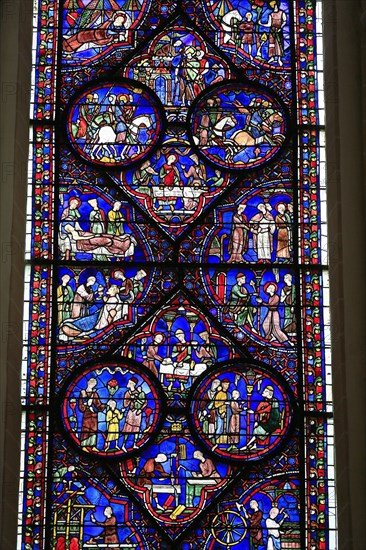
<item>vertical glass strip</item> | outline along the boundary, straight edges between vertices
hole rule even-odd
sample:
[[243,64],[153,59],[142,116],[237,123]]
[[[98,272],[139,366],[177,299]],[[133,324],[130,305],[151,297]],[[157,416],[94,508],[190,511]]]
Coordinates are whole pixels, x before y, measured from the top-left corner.
[[28,169],[26,244],[26,260],[24,294],[24,311],[21,400],[24,408],[22,425],[19,512],[18,548],[30,550],[45,550],[45,524],[47,465],[49,422],[48,411],[49,400],[51,333],[51,315],[52,269],[47,261],[52,258],[53,236],[54,134],[53,123],[55,116],[58,8],[58,0],[40,0],[34,2],[33,23],[31,98],[30,119],[30,139]]

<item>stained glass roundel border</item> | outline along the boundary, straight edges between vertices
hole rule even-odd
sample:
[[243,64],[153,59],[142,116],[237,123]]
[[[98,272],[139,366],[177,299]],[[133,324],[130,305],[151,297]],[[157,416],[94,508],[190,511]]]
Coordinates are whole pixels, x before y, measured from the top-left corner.
[[224,460],[251,462],[266,458],[286,442],[292,427],[295,406],[291,390],[281,376],[260,365],[233,362],[204,373],[192,388],[188,400],[189,420],[192,432],[197,435],[198,439],[203,446],[217,457]]
[[165,115],[163,107],[157,95],[151,89],[139,82],[131,79],[120,79],[115,82],[108,81],[91,84],[70,101],[66,117],[66,130],[67,138],[74,151],[85,161],[93,165],[102,166],[108,169],[130,167],[150,157],[163,139],[165,124]]
[[165,400],[158,382],[152,374],[128,360],[121,362],[102,362],[88,366],[66,382],[60,399],[62,426],[68,438],[82,451],[98,457],[123,458],[140,451],[156,437],[164,420]]
[[281,100],[265,87],[234,81],[228,81],[211,87],[201,94],[192,104],[188,117],[188,127],[189,137],[192,145],[202,158],[220,168],[233,171],[242,170],[248,170],[261,166],[274,158],[283,148],[288,136],[289,122],[287,111]]

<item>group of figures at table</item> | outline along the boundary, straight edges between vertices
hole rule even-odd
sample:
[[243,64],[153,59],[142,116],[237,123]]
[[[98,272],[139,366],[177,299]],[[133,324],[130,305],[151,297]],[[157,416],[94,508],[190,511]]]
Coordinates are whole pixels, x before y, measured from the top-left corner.
[[208,331],[204,330],[195,337],[188,338],[185,330],[178,328],[167,338],[163,332],[156,332],[152,335],[143,339],[140,348],[144,366],[148,368],[156,377],[158,377],[164,388],[168,393],[178,391],[183,395],[191,385],[193,380],[210,366],[214,364],[217,359],[218,352],[216,345],[212,340]]
[[[292,256],[294,244],[293,241],[293,207],[292,203],[279,202],[275,207],[275,215],[272,214],[272,207],[270,203],[261,202],[256,206],[257,212],[250,220],[245,213],[247,205],[243,203],[239,204],[232,218],[231,232],[227,250],[228,254],[227,263],[241,263],[248,259],[252,259],[251,255],[255,252],[258,263],[269,263],[274,260],[282,262],[288,262]],[[252,244],[251,249],[249,245],[250,240]]]
[[166,151],[157,159],[153,168],[151,160],[146,160],[132,175],[131,188],[144,195],[150,197],[152,208],[161,215],[171,215],[178,212],[193,212],[197,210],[201,195],[213,192],[224,184],[224,178],[220,171],[205,167],[196,154],[192,153],[188,155],[184,152]]
[[[89,206],[87,217],[81,215],[80,210],[82,202],[79,197],[73,196],[69,198],[67,206],[62,210],[59,232],[59,248],[62,258],[66,260],[75,259],[83,259],[83,255],[88,254],[95,260],[105,261],[112,257],[123,259],[132,259],[137,241],[133,235],[125,232],[124,225],[125,220],[121,210],[121,202],[116,200],[106,215],[103,209],[99,206],[97,197],[87,201]],[[88,230],[84,230],[80,225],[80,221],[88,224]]]
[[143,269],[137,270],[134,276],[127,277],[125,271],[118,268],[112,272],[114,283],[108,286],[102,273],[98,272],[87,277],[85,282],[77,284],[71,270],[61,275],[61,283],[57,288],[59,339],[64,342],[77,338],[87,338],[91,335],[106,329],[116,322],[131,322],[133,312],[133,304],[143,291],[144,287],[143,281],[147,274]]

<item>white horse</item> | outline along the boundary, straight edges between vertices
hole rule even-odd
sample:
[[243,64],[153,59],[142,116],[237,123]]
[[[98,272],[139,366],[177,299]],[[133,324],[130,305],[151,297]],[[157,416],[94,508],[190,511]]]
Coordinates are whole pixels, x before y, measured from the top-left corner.
[[233,114],[229,114],[219,119],[219,121],[214,125],[213,129],[213,133],[214,137],[224,140],[226,139],[226,132],[230,129],[234,127],[238,122],[234,115]]
[[[94,147],[92,147],[91,156],[96,159],[105,156],[112,159],[116,159],[118,155],[115,145],[116,143],[117,135],[113,127],[109,125],[101,126],[96,134]],[[153,125],[153,121],[150,115],[140,115],[132,119],[128,124],[127,144],[125,144],[121,153],[121,159],[125,158],[130,149],[134,144],[137,148],[137,154],[140,154],[142,148],[139,144],[139,135],[140,129],[145,128],[150,129]]]
[[128,126],[129,136],[127,139],[131,141],[132,144],[137,144],[139,132],[141,128],[146,128],[148,129],[152,127],[153,123],[152,119],[150,115],[140,115],[131,120]]
[[114,158],[118,157],[116,149],[114,145],[116,141],[116,134],[112,126],[107,125],[101,127],[98,131],[95,138],[96,144],[92,147],[91,156],[94,158],[102,157],[105,156],[109,158]]
[[231,10],[223,16],[221,23],[224,34],[224,44],[230,43],[235,44],[234,35],[234,26],[242,21],[242,17],[238,10]]

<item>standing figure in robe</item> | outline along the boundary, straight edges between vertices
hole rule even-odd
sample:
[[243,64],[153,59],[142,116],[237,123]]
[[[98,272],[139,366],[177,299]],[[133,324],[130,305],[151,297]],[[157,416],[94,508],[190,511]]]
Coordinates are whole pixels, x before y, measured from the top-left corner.
[[124,435],[124,442],[122,448],[122,450],[126,451],[126,443],[130,434],[133,434],[133,448],[137,448],[137,440],[141,431],[142,415],[143,411],[146,407],[147,403],[146,396],[141,387],[138,387],[138,379],[135,377],[131,377],[127,383],[127,390],[123,399],[123,407],[127,410],[127,414],[123,431]]
[[289,215],[286,211],[286,206],[284,203],[280,203],[276,206],[277,214],[275,220],[276,226],[278,231],[277,236],[277,240],[276,259],[290,259],[290,251],[292,243],[291,219]]
[[253,236],[253,244],[258,257],[258,261],[261,263],[270,263],[273,250],[273,234],[275,231],[276,227],[274,219],[270,211],[272,207],[268,204],[260,203],[256,208],[260,211],[250,221],[250,225]]
[[223,379],[220,385],[216,394],[214,403],[214,407],[216,411],[216,444],[226,444],[228,441],[227,431],[228,429],[227,421],[228,415],[228,408],[227,403],[230,399],[230,395],[228,391],[231,382],[227,379]]
[[233,390],[232,393],[231,400],[229,401],[229,405],[231,412],[231,414],[228,429],[229,436],[227,442],[231,444],[227,451],[233,450],[240,441],[240,415],[243,410],[242,406],[239,400],[241,396],[238,390]]
[[109,210],[108,215],[107,230],[107,234],[119,236],[124,234],[123,224],[124,218],[120,211],[121,207],[121,201],[115,201],[111,210]]
[[277,293],[278,287],[276,283],[272,282],[267,282],[264,287],[264,291],[269,297],[268,302],[264,302],[259,296],[256,301],[263,306],[267,306],[268,311],[263,321],[263,325],[264,336],[268,341],[275,340],[281,343],[288,342],[292,345],[287,336],[282,330],[280,326],[280,318],[278,310],[280,302],[280,298]]
[[158,371],[155,362],[161,363],[163,361],[163,357],[159,353],[159,345],[163,344],[165,340],[165,336],[162,332],[158,332],[153,335],[153,339],[151,343],[147,347],[146,354],[146,358],[143,362],[143,365],[147,367],[157,378],[158,376]]
[[57,288],[57,294],[58,316],[58,323],[59,325],[65,320],[71,317],[71,311],[73,303],[74,297],[74,292],[72,288],[68,283],[70,282],[71,278],[69,274],[64,274],[61,278],[61,284]]
[[126,277],[124,270],[118,269],[113,272],[114,279],[120,281],[119,294],[120,299],[122,303],[122,317],[125,321],[129,316],[129,305],[133,302],[134,298],[133,285],[133,281]]
[[122,412],[117,409],[117,404],[115,400],[111,399],[107,402],[108,409],[106,413],[106,422],[107,430],[104,451],[109,451],[111,443],[114,443],[114,450],[119,450],[118,441],[120,434],[120,421],[122,420],[123,416]]
[[270,29],[269,34],[269,46],[268,50],[269,56],[268,64],[277,61],[279,66],[283,66],[282,58],[284,54],[284,46],[283,29],[287,20],[285,12],[279,8],[278,2],[275,0],[271,0],[270,5],[273,9],[272,13],[269,15],[267,24],[261,21],[261,25]]
[[97,385],[97,380],[94,378],[90,378],[87,383],[87,388],[81,391],[79,396],[78,403],[79,410],[83,413],[80,440],[81,446],[87,450],[98,451],[97,447],[98,425],[98,412],[104,411],[106,405],[101,403],[97,390],[95,389]]
[[259,507],[258,501],[253,499],[249,501],[249,506],[252,512],[248,513],[248,512],[243,505],[237,504],[238,510],[242,509],[245,517],[249,524],[249,532],[254,550],[258,549],[259,546],[263,546],[263,534],[262,525],[263,513]]
[[[163,190],[167,189],[168,190],[180,185],[180,176],[179,171],[176,165],[179,159],[175,153],[171,153],[166,156],[166,161],[161,168],[159,174],[159,187]],[[177,198],[173,196],[165,195],[157,198],[158,205],[157,210],[161,210],[165,205],[169,206],[170,210],[173,212],[175,209]]]
[[[90,228],[90,232],[95,235],[100,236],[106,233],[105,212],[100,208],[99,208],[97,199],[92,199],[87,202],[93,208],[89,215]],[[93,253],[93,259],[100,261],[107,261],[108,259],[107,255],[103,254]]]
[[292,275],[288,272],[284,277],[285,286],[281,290],[280,300],[284,305],[284,322],[283,329],[288,335],[291,334],[296,333],[296,314],[295,310],[296,300],[296,288],[292,280]]
[[247,251],[248,247],[248,237],[249,223],[247,218],[244,213],[246,205],[242,203],[237,206],[237,212],[233,215],[232,222],[232,228],[228,248],[230,256],[227,262],[229,263],[238,262],[244,262],[244,255]]
[[90,228],[90,232],[97,235],[105,234],[105,215],[103,209],[99,208],[97,199],[89,199],[88,204],[93,208],[89,215]]
[[241,48],[248,53],[252,60],[252,47],[254,43],[254,24],[253,17],[251,12],[247,12],[245,15],[245,20],[239,24],[239,29],[242,33]]
[[200,67],[200,63],[197,59],[195,55],[195,50],[192,46],[185,49],[185,62],[183,66],[183,73],[184,91],[182,99],[184,105],[189,105],[193,100],[195,96],[195,90],[194,85],[195,81],[199,78]]

